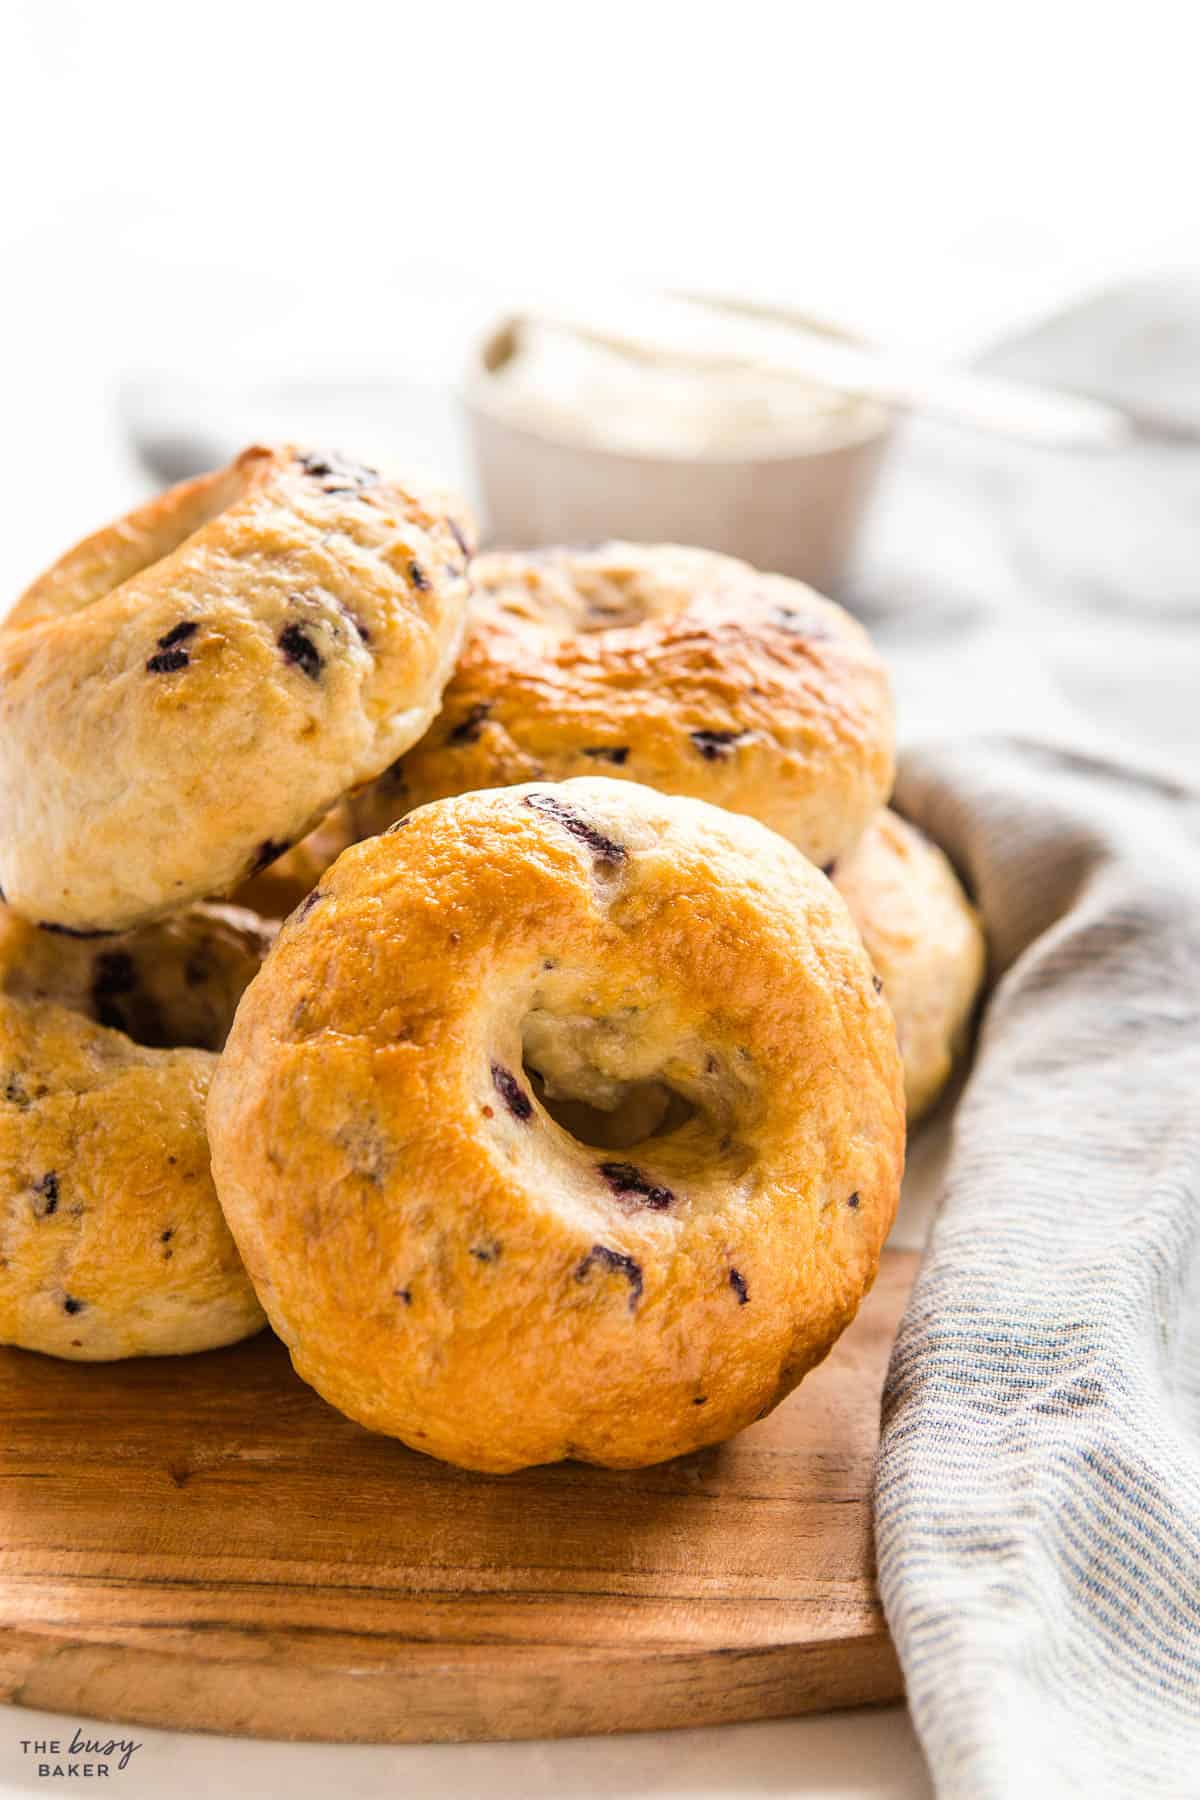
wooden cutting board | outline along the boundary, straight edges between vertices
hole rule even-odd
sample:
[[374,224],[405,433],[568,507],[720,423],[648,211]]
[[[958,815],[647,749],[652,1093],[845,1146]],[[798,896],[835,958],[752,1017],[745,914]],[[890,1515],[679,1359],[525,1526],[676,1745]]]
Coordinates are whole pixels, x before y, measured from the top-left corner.
[[719,1723],[895,1699],[902,1683],[874,1588],[869,1495],[883,1370],[917,1259],[890,1252],[860,1317],[825,1364],[779,1410],[730,1444],[645,1471],[609,1472],[568,1464],[497,1479],[450,1469],[352,1425],[301,1384],[272,1336],[207,1356],[88,1367],[0,1350],[0,1699],[80,1716],[255,1735],[355,1742],[514,1738]]

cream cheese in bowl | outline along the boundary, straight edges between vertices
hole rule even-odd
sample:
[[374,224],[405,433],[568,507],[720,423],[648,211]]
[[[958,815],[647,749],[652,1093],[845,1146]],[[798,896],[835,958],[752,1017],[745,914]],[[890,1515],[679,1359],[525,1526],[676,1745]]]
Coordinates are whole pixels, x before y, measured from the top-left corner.
[[668,457],[778,454],[782,448],[812,450],[854,435],[879,418],[879,407],[821,384],[745,362],[701,363],[684,351],[647,352],[632,344],[602,341],[555,322],[527,318],[515,327],[512,352],[493,373],[494,394],[511,419],[530,430],[609,450]]
[[812,321],[725,304],[711,309],[722,327],[718,346],[687,327],[672,337],[678,312],[646,310],[590,312],[579,322],[563,315],[527,312],[500,320],[478,345],[468,375],[465,400],[490,540],[516,546],[596,542],[611,538],[695,544],[742,557],[756,565],[830,587],[845,563],[891,429],[891,412],[876,402],[740,354],[731,322],[745,321],[750,343],[757,323],[802,325],[811,334]]

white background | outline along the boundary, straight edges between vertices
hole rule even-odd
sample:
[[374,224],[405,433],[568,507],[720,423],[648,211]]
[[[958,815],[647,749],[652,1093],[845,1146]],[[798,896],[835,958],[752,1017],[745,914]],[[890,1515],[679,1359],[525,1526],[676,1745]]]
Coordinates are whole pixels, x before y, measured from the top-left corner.
[[358,358],[390,371],[448,372],[457,351],[456,295],[594,273],[791,298],[934,350],[958,350],[1024,310],[1118,269],[1161,266],[1196,253],[1196,55],[1180,0],[908,4],[854,0],[605,0],[605,4],[366,4],[361,0],[209,0],[197,7],[81,0],[12,0],[0,9],[0,256],[3,534],[0,581],[20,584],[68,541],[124,504],[137,473],[112,440],[112,395],[123,372],[153,364],[209,371],[228,352],[310,365]]
[[[777,0],[389,5],[212,0],[200,7],[59,0],[10,3],[0,11],[0,405],[0,605],[73,538],[126,505],[146,482],[119,429],[118,396],[129,374],[160,367],[205,379],[221,368],[372,369],[438,384],[451,379],[479,306],[536,280],[619,276],[788,299],[947,357],[1113,274],[1197,260],[1196,56],[1184,4],[910,4]],[[138,1732],[147,1746],[113,1788],[124,1795],[410,1795],[915,1796],[928,1791],[911,1729],[900,1711],[591,1744],[390,1751],[238,1746]],[[0,1796],[39,1789],[17,1743],[51,1722],[0,1708]]]

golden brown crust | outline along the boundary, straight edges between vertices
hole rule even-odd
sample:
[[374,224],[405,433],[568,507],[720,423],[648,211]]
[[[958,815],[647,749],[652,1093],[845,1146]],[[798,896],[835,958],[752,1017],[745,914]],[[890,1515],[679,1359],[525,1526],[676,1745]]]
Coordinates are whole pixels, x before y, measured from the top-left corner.
[[909,1125],[929,1111],[943,1090],[965,1041],[985,972],[986,946],[980,921],[945,855],[917,829],[887,809],[879,814],[857,847],[837,864],[833,879],[856,922],[894,1016],[904,1069]]
[[467,597],[468,530],[442,500],[340,458],[285,448],[248,450],[229,468],[172,489],[76,547],[29,589],[0,629],[0,877],[9,903],[30,919],[80,929],[125,929],[232,886],[307,832],[350,787],[375,775],[427,729],[457,654]]
[[[396,831],[348,850],[288,924],[240,1009],[211,1091],[209,1117],[217,1189],[260,1297],[302,1376],[351,1417],[464,1466],[500,1470],[570,1456],[616,1466],[647,1464],[726,1437],[768,1408],[825,1354],[869,1287],[897,1199],[905,1131],[894,1029],[855,931],[835,890],[782,839],[750,820],[629,783],[589,780],[463,795],[413,812]],[[692,1116],[613,1154],[565,1131],[548,1110],[565,1102],[637,1112],[660,1085]]]
[[603,774],[710,801],[773,826],[821,866],[850,847],[891,790],[894,722],[887,674],[863,630],[843,610],[796,582],[704,550],[617,543],[594,550],[485,555],[471,565],[475,598],[466,645],[437,722],[391,771],[351,803],[360,835],[379,830],[412,806],[467,791],[526,781]]
[[[178,920],[121,938],[84,942],[36,930],[6,910],[0,917],[0,1320],[0,1342],[78,1360],[184,1353],[229,1344],[261,1328],[264,1320],[221,1213],[211,1179],[204,1112],[215,1056],[197,1049],[148,1048],[83,1013],[120,1018],[155,1037],[191,1031],[222,1042],[242,988],[256,970],[272,935],[260,922],[231,908],[196,908]],[[204,982],[187,979],[203,965]]]

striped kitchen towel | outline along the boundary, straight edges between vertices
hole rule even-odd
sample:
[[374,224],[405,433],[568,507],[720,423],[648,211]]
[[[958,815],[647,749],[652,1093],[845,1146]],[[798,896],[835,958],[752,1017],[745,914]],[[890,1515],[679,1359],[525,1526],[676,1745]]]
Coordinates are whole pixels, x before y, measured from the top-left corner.
[[[977,1800],[1200,1795],[1200,789],[1200,451],[1152,446],[1101,461],[968,447],[929,433],[903,459],[857,599],[895,661],[906,740],[896,804],[947,848],[974,889],[990,931],[992,985],[972,1073],[956,1110],[945,1193],[887,1377],[876,1499],[878,1578],[938,1793]],[[1109,389],[1150,402],[1200,379],[1199,296],[1159,284],[1115,295],[1019,346],[1010,373],[1120,372]],[[1060,696],[1066,686],[1091,718],[1082,725]],[[1166,750],[1159,768],[1135,740]]]

